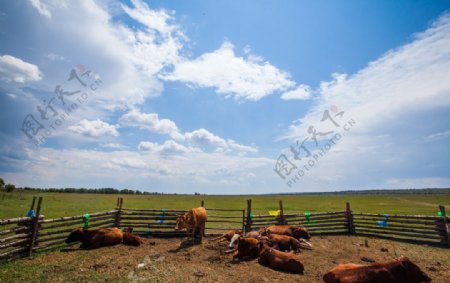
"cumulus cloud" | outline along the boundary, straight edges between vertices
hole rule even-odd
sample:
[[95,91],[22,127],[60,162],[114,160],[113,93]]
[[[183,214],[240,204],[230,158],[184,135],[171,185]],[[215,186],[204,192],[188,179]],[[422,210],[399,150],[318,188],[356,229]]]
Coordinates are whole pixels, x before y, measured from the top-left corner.
[[281,99],[286,100],[305,100],[310,98],[311,96],[311,90],[309,86],[302,84],[297,87],[297,88],[286,92],[282,94]]
[[[53,42],[55,36],[58,36],[58,46],[64,50],[64,57],[52,51],[46,56],[51,60],[59,60],[63,58],[69,58],[74,62],[81,62],[101,76],[103,80],[109,82],[96,92],[96,97],[99,107],[107,112],[126,109],[144,103],[146,98],[160,96],[163,89],[163,84],[157,76],[163,69],[178,61],[186,39],[180,28],[175,23],[173,15],[164,9],[157,10],[151,9],[144,1],[134,0],[127,4],[114,4],[107,1],[87,1],[75,2],[47,1],[45,7],[51,15],[51,20],[39,21],[41,42]],[[133,23],[113,20],[113,16],[129,16]],[[89,66],[85,61],[89,59]],[[78,20],[83,17],[82,23]],[[55,49],[54,45],[48,48]],[[54,51],[61,53],[58,49]]]
[[157,113],[142,113],[136,110],[132,110],[121,117],[119,121],[123,126],[133,127],[137,127],[142,129],[146,129],[159,134],[166,134],[170,136],[175,139],[182,139],[183,137],[178,128],[176,124],[172,121],[168,119],[160,119]]
[[120,136],[118,132],[115,125],[111,125],[105,122],[98,119],[96,120],[85,120],[80,121],[77,125],[69,126],[68,129],[73,132],[80,134],[84,136],[91,137],[113,136],[115,137]]
[[0,79],[8,82],[12,81],[22,83],[33,81],[37,81],[41,80],[43,76],[36,65],[26,62],[19,58],[9,55],[0,56]]
[[223,148],[227,147],[227,142],[222,138],[213,134],[206,130],[206,129],[203,128],[201,129],[190,132],[185,133],[186,140],[190,142],[192,142],[200,146],[201,146],[208,147],[206,146],[223,147]]
[[159,153],[163,155],[175,155],[198,151],[199,150],[191,147],[187,147],[176,142],[172,140],[168,140],[161,144],[145,141],[140,142],[138,146],[138,149],[142,151],[150,151]]
[[214,147],[220,150],[235,150],[241,152],[257,152],[257,148],[249,146],[241,145],[230,139],[226,140],[210,132],[203,128],[190,132],[184,134],[186,141],[190,142],[204,148]]
[[178,141],[191,143],[192,145],[201,147],[207,149],[213,148],[216,150],[234,150],[238,152],[257,152],[257,148],[240,144],[233,140],[229,139],[227,140],[214,134],[203,128],[190,132],[182,133],[173,120],[165,119],[160,119],[157,113],[142,113],[134,109],[122,116],[119,121],[122,126],[129,127],[137,127],[141,129],[145,129],[160,134],[165,134]]
[[204,54],[197,58],[192,60],[186,59],[176,63],[173,72],[161,76],[164,80],[175,81],[182,81],[191,84],[195,86],[216,88],[218,92],[237,99],[256,101],[268,95],[278,92],[284,91],[295,86],[288,73],[278,69],[267,61],[255,56],[240,57],[236,56],[233,45],[229,42],[224,42],[221,47],[213,52]]

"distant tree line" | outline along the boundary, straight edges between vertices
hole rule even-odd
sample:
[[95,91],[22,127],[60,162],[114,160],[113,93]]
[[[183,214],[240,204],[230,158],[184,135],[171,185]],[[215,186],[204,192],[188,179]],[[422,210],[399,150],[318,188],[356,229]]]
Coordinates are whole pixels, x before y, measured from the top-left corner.
[[87,188],[43,188],[21,187],[16,187],[12,184],[5,184],[5,181],[0,177],[0,191],[11,192],[15,190],[22,191],[45,192],[68,193],[77,193],[100,194],[117,194],[140,195],[158,195],[164,193],[152,192],[143,192],[138,190],[124,189],[118,190],[120,189],[108,188],[93,188],[95,189]]
[[116,194],[139,195],[158,195],[164,193],[152,192],[148,192],[144,191],[144,192],[138,190],[124,189],[118,190],[120,189],[108,188],[52,188],[38,188],[25,187],[21,188],[16,189],[22,189],[26,191],[45,192],[68,193],[75,193],[98,194]]

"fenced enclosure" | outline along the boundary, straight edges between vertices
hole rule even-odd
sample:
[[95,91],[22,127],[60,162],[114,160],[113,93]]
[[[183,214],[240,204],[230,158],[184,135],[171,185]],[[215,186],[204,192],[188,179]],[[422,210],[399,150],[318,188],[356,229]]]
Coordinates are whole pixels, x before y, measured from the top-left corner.
[[[279,201],[279,209],[265,214],[252,215],[252,201],[247,199],[247,206],[243,205],[243,209],[208,208],[203,201],[199,204],[207,209],[208,217],[206,228],[206,235],[216,235],[229,230],[242,230],[247,232],[269,226],[285,224],[307,227],[312,235],[354,235],[374,237],[449,247],[450,224],[444,206],[439,206],[439,216],[409,215],[393,215],[353,212],[348,202],[343,211],[321,212],[300,212],[285,214],[282,201]],[[162,209],[153,208],[145,209],[136,209],[124,207],[122,198],[118,198],[115,210],[99,212],[76,216],[47,219],[40,213],[43,199],[34,197],[27,217],[0,220],[0,260],[7,260],[31,255],[35,252],[61,247],[69,234],[74,229],[88,225],[89,229],[112,227],[126,228],[133,227],[133,233],[146,236],[169,237],[185,236],[186,232],[174,232],[176,218],[188,210]]]

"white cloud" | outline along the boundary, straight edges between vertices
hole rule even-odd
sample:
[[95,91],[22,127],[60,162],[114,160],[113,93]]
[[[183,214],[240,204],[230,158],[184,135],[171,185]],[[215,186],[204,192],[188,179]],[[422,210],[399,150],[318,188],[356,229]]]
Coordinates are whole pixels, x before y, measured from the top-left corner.
[[69,126],[68,129],[75,133],[81,134],[81,135],[89,137],[116,136],[120,136],[118,132],[115,125],[111,125],[98,119],[96,120],[84,120],[80,121],[77,125]]
[[[46,49],[56,50],[46,56],[50,59],[60,60],[64,57],[70,58],[72,62],[84,63],[89,69],[99,74],[106,83],[96,93],[96,98],[99,106],[97,110],[102,109],[107,112],[127,109],[143,103],[146,98],[159,96],[163,90],[163,84],[156,76],[166,67],[171,65],[179,60],[179,54],[184,46],[186,39],[180,28],[175,24],[173,15],[164,10],[151,10],[144,1],[135,0],[128,6],[102,1],[97,2],[88,0],[79,2],[48,1],[46,8],[51,15],[51,20],[39,21],[40,31],[38,35],[42,42],[52,43],[56,35],[58,39],[58,48],[49,45]],[[142,25],[112,20],[116,16],[122,16],[125,14]],[[62,49],[65,56],[59,55]]]
[[450,131],[446,131],[442,132],[436,133],[426,136],[426,139],[433,140],[444,139],[450,137]]
[[388,52],[376,61],[372,62],[365,68],[350,77],[344,74],[333,74],[332,82],[323,82],[319,90],[320,96],[316,105],[310,110],[308,114],[291,127],[288,136],[295,137],[305,135],[307,127],[320,121],[323,111],[333,105],[346,112],[345,116],[352,116],[365,127],[376,127],[395,117],[399,117],[404,113],[420,110],[427,110],[450,104],[450,81],[446,79],[446,74],[449,68],[450,60],[450,15],[446,14],[442,17],[431,27],[426,31],[417,35],[414,41],[399,48]]
[[[59,150],[45,147],[41,147],[29,152],[28,160],[16,160],[23,172],[5,172],[2,177],[19,186],[48,187],[64,187],[68,184],[76,184],[87,187],[100,187],[109,186],[117,188],[128,188],[145,189],[153,191],[174,192],[182,191],[189,193],[200,190],[210,193],[232,193],[230,186],[237,192],[242,192],[256,186],[264,185],[264,181],[259,182],[262,168],[267,168],[273,161],[269,159],[258,157],[231,156],[220,153],[206,153],[198,151],[189,151],[185,153],[168,156],[154,151],[132,151],[120,150],[108,152],[103,151],[72,149]],[[169,142],[167,148],[171,147]]]
[[157,113],[142,113],[134,109],[122,116],[119,121],[122,126],[131,127],[137,127],[141,129],[145,129],[160,134],[166,134],[178,141],[182,142],[184,141],[203,148],[212,148],[226,150],[234,150],[240,152],[257,152],[257,148],[249,146],[242,145],[230,139],[226,140],[214,134],[203,128],[190,132],[182,133],[177,126],[176,123],[168,119],[160,119]]
[[297,88],[286,92],[282,94],[281,99],[286,100],[305,100],[310,98],[311,96],[311,90],[309,86],[302,84],[297,87]]
[[243,99],[252,101],[256,101],[275,92],[281,92],[295,86],[295,82],[292,81],[289,74],[277,68],[268,62],[261,59],[255,56],[239,57],[235,56],[233,44],[225,41],[220,48],[210,53],[206,53],[195,59],[191,60],[184,60],[176,63],[174,71],[161,77],[166,80],[175,81],[181,81],[203,87],[211,87],[216,88],[218,92],[228,96],[232,96],[236,99]]
[[31,5],[36,9],[39,13],[40,14],[50,19],[51,17],[51,13],[47,5],[39,0],[29,0]]
[[68,59],[63,56],[59,54],[53,53],[49,53],[45,55],[47,56],[46,57],[51,60],[54,61],[58,61],[56,60],[63,61],[69,61]]
[[10,55],[4,55],[0,57],[0,75],[1,79],[8,82],[12,81],[16,82],[23,83],[30,81],[37,81],[41,80],[43,76],[39,70],[38,66],[32,64]]
[[203,147],[213,146],[214,147],[220,147],[224,148],[228,147],[227,142],[222,138],[213,134],[206,130],[206,129],[203,128],[201,129],[190,132],[185,133],[185,137],[188,142],[191,142]]
[[200,150],[191,147],[187,147],[176,142],[172,140],[168,140],[161,144],[145,141],[140,142],[138,146],[138,149],[142,151],[150,151],[159,153],[165,155],[175,155],[198,151]]
[[167,35],[174,31],[176,27],[167,23],[172,20],[172,17],[167,10],[161,10],[157,11],[150,9],[146,3],[141,1],[136,0],[132,0],[133,8],[131,8],[125,5],[121,5],[125,12],[131,17],[151,29],[156,30],[160,32],[165,35]]
[[204,148],[213,147],[223,150],[235,150],[239,152],[257,152],[257,148],[249,146],[241,145],[230,139],[226,140],[210,132],[203,128],[190,132],[184,134],[186,141],[190,142]]
[[99,145],[102,146],[100,147],[115,149],[123,149],[127,147],[119,143],[104,143]]
[[[443,145],[437,144],[432,148],[425,149],[422,141],[424,137],[429,136],[430,127],[420,127],[415,125],[433,125],[434,132],[441,132],[430,136],[435,138],[447,136],[448,127],[435,122],[448,120],[448,112],[441,111],[450,105],[450,81],[447,77],[450,64],[450,14],[445,14],[426,31],[416,35],[412,42],[388,52],[355,74],[349,76],[344,74],[333,74],[333,81],[321,83],[316,102],[306,115],[292,124],[285,136],[290,142],[312,136],[307,131],[312,124],[319,132],[334,131],[343,132],[342,124],[352,118],[357,124],[339,142],[336,146],[337,151],[328,153],[321,163],[308,173],[309,177],[303,178],[302,183],[315,182],[316,189],[332,188],[356,188],[387,186],[389,179],[398,179],[397,176],[408,176],[412,174],[423,180],[430,180],[435,177],[436,168],[442,168],[449,160]],[[337,127],[328,120],[321,122],[325,109],[329,112],[342,127]],[[325,176],[334,176],[339,179],[333,183],[318,180]],[[340,111],[345,111],[343,118],[333,116]],[[325,140],[329,139],[330,135],[318,138]],[[314,148],[314,144],[308,144],[309,149]]]
[[182,139],[183,137],[178,128],[174,122],[168,119],[160,119],[157,113],[142,113],[136,110],[132,110],[121,117],[119,121],[123,126],[134,127],[138,127],[142,129],[146,129],[159,134],[166,134],[170,136],[175,139]]
[[242,145],[235,142],[234,140],[228,139],[227,141],[228,147],[239,152],[249,152],[254,153],[258,152],[258,148],[257,147]]

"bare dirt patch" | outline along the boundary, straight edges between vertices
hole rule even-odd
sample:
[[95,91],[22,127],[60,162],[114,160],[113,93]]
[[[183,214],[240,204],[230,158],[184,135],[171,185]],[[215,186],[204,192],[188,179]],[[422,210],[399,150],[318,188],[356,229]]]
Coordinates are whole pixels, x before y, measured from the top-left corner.
[[219,244],[211,241],[209,237],[203,240],[203,244],[195,245],[188,245],[185,239],[171,239],[149,238],[144,239],[145,243],[139,247],[133,247],[121,245],[93,250],[79,250],[76,246],[42,255],[29,260],[20,260],[14,263],[17,268],[17,272],[14,276],[6,278],[14,278],[15,282],[20,281],[23,270],[32,267],[35,273],[34,277],[37,281],[58,282],[89,282],[93,281],[108,282],[219,282],[283,282],[322,282],[323,274],[339,263],[362,263],[369,261],[388,261],[403,255],[408,257],[432,278],[434,282],[448,283],[450,276],[450,249],[440,248],[396,242],[386,240],[352,236],[317,236],[312,238],[311,242],[315,247],[311,250],[303,250],[299,255],[305,266],[305,274],[301,275],[279,272],[260,265],[257,260],[237,262],[232,262],[232,255],[223,253],[228,248],[226,243]]

